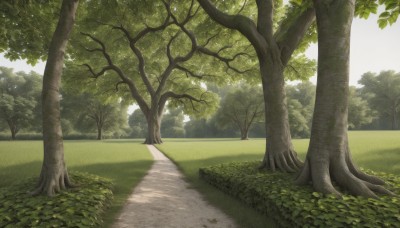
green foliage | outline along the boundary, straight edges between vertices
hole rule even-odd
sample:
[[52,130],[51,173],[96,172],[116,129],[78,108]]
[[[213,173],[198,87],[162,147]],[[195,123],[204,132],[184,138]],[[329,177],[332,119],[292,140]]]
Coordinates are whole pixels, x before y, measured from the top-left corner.
[[262,88],[259,86],[251,86],[242,82],[238,84],[231,86],[227,86],[228,93],[223,97],[220,103],[220,107],[216,115],[217,125],[223,128],[228,126],[235,125],[240,131],[243,137],[247,137],[247,133],[254,123],[259,122],[264,120],[264,106]]
[[315,94],[316,90],[315,85],[307,81],[305,81],[294,86],[286,85],[287,101],[289,116],[289,120],[291,133],[294,138],[307,138],[310,136],[310,132],[315,100]]
[[102,215],[104,211],[109,205],[113,196],[112,189],[112,183],[108,180],[91,174],[74,172],[70,174],[74,182],[78,187],[65,191],[52,198],[42,196],[32,197],[26,192],[34,186],[36,179],[32,178],[10,186],[8,187],[0,188],[0,227],[97,227],[102,224]]
[[13,135],[17,133],[22,129],[27,130],[31,128],[37,127],[38,123],[35,123],[35,119],[38,115],[37,109],[36,109],[41,89],[41,76],[33,72],[28,74],[21,72],[14,73],[12,68],[0,67],[0,125],[7,125]]
[[161,134],[163,137],[170,138],[181,138],[185,137],[184,121],[184,117],[183,113],[181,109],[168,109],[167,113],[163,115],[161,127]]
[[[237,162],[217,165],[205,168],[199,170],[200,175],[204,180],[225,192],[241,200],[264,214],[273,215],[274,220],[282,227],[384,227],[396,227],[400,222],[400,201],[397,197],[383,196],[378,199],[365,198],[346,195],[339,199],[332,195],[324,195],[320,193],[313,192],[310,186],[297,186],[293,184],[294,175],[285,173],[275,172],[261,172],[257,169],[259,161],[255,162]],[[388,188],[398,195],[400,194],[400,177],[390,174],[369,172],[368,173],[379,176],[387,182]]]
[[131,129],[130,128],[131,131],[130,136],[134,138],[145,138],[147,134],[148,129],[147,125],[147,121],[143,113],[140,109],[136,109],[129,117],[128,119],[128,123]]
[[62,93],[61,108],[61,114],[64,120],[63,131],[64,134],[64,126],[68,127],[67,121],[69,121],[72,127],[71,132],[74,129],[84,133],[96,132],[100,128],[102,132],[110,134],[117,133],[127,127],[127,106],[115,99],[109,98],[106,101],[103,97],[90,93],[73,93],[70,91],[65,91]]
[[378,10],[378,6],[382,5],[386,7],[385,8],[384,11],[379,14],[378,24],[381,29],[385,28],[386,26],[391,25],[396,22],[400,13],[400,1],[396,0],[375,0],[367,1],[357,0],[356,2],[356,6],[355,15],[366,20],[372,12],[372,14],[377,14]]
[[388,117],[392,129],[398,129],[398,123],[400,119],[399,113],[400,111],[400,74],[393,71],[383,71],[379,74],[369,72],[362,75],[362,77],[359,81],[359,83],[364,86],[361,90],[364,96],[367,100],[371,107],[378,112],[380,118]]
[[22,1],[8,0],[2,0],[0,3],[0,53],[5,51],[5,57],[11,60],[23,59],[27,59],[29,64],[35,64],[39,59],[46,60],[48,48],[59,15],[60,1],[36,0],[26,0]]
[[349,101],[348,112],[348,121],[349,129],[358,129],[363,126],[371,123],[377,116],[377,112],[371,109],[367,101],[361,96],[361,92],[358,88],[358,90],[354,87],[350,87]]

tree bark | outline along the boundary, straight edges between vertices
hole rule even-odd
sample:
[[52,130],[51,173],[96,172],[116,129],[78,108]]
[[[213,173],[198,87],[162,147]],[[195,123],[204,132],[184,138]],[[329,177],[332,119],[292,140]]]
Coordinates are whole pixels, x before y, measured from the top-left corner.
[[294,150],[291,140],[287,106],[283,72],[284,68],[280,62],[273,58],[267,59],[262,58],[260,61],[260,70],[262,78],[265,106],[265,120],[268,139],[266,141],[266,151],[262,162],[260,168],[267,168],[273,171],[277,169],[288,172],[297,172],[302,166],[302,162],[298,159],[297,154]]
[[256,0],[258,10],[257,25],[250,19],[241,15],[229,15],[219,10],[208,0],[197,0],[201,6],[213,20],[228,28],[237,30],[243,34],[249,41],[257,52],[262,80],[266,111],[266,129],[268,137],[266,144],[266,150],[263,161],[259,168],[270,168],[272,171],[277,169],[287,172],[293,172],[298,171],[302,164],[293,149],[288,119],[288,113],[285,98],[283,69],[287,64],[295,50],[314,20],[315,16],[313,8],[307,8],[293,18],[283,22],[278,30],[273,35],[273,14],[274,6],[272,0],[265,1],[261,0]]
[[389,194],[391,193],[379,185],[384,184],[382,180],[365,174],[358,170],[352,162],[348,145],[347,128],[348,101],[349,91],[349,61],[351,25],[354,12],[355,0],[314,0],[314,5],[316,10],[318,33],[318,74],[316,98],[312,127],[310,143],[305,164],[296,181],[298,184],[306,184],[311,181],[315,190],[327,194],[333,194],[340,196],[339,191],[335,189],[332,183],[334,181],[341,187],[349,191],[351,194],[369,197],[376,197],[376,193],[384,193]]
[[34,195],[45,193],[50,197],[61,190],[71,186],[71,184],[64,159],[64,153],[60,115],[60,95],[59,90],[63,66],[65,52],[69,36],[74,24],[76,11],[78,4],[78,0],[63,0],[58,23],[50,44],[43,80],[42,99],[43,127],[44,158],[37,188],[31,193]]
[[145,144],[162,144],[163,142],[161,138],[161,130],[160,132],[161,126],[162,114],[158,113],[159,112],[154,110],[158,110],[158,107],[155,108],[150,110],[146,118],[147,120],[148,127],[148,131],[146,139],[144,143]]

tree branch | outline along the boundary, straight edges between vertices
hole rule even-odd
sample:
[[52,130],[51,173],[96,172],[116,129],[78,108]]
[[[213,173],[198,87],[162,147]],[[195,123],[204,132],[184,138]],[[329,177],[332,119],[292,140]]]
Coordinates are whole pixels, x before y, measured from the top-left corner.
[[[100,52],[101,52],[107,61],[108,65],[103,68],[99,73],[95,73],[92,68],[88,64],[84,64],[89,70],[94,78],[96,78],[102,75],[108,70],[112,70],[117,73],[117,74],[121,79],[121,80],[129,86],[132,96],[138,103],[139,106],[145,114],[146,113],[148,112],[149,108],[146,102],[140,94],[138,90],[132,80],[128,78],[120,68],[113,64],[112,60],[108,53],[107,53],[105,45],[102,41],[95,37],[89,34],[85,33],[80,33],[90,38],[101,46],[101,49],[96,50]],[[94,50],[96,49],[91,49]]]
[[297,17],[293,18],[288,17],[280,26],[274,36],[281,51],[281,60],[283,65],[286,65],[290,59],[294,51],[297,47],[311,26],[315,19],[315,9],[311,6],[305,10],[301,9],[297,9],[304,12],[297,13]]
[[220,24],[228,28],[237,30],[245,36],[250,42],[253,45],[259,56],[264,56],[268,46],[268,44],[262,35],[258,31],[256,26],[252,20],[244,16],[240,15],[229,15],[219,10],[208,0],[197,0],[207,14],[215,21]]

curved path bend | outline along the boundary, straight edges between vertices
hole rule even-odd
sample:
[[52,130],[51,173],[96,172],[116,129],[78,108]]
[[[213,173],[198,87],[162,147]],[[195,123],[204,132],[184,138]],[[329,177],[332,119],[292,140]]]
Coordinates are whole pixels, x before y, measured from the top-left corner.
[[152,145],[147,145],[155,161],[152,167],[142,181],[137,185],[129,198],[120,215],[113,227],[118,228],[132,227],[137,228],[148,228],[152,227],[156,228],[160,227],[164,228],[169,227],[196,228],[200,227],[207,228],[213,227],[217,228],[232,228],[236,227],[233,220],[219,210],[207,203],[198,192],[193,189],[183,180],[183,176],[176,166],[156,148]]

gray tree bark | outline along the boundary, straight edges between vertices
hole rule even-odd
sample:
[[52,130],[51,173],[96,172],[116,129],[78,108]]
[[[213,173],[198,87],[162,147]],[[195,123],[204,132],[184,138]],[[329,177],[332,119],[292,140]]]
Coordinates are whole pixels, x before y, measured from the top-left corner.
[[349,61],[351,25],[353,17],[355,4],[355,0],[314,0],[314,4],[316,12],[318,31],[318,74],[316,100],[313,118],[310,143],[305,164],[296,181],[298,184],[306,184],[311,181],[315,190],[322,193],[340,195],[339,191],[334,188],[332,181],[334,181],[341,187],[349,191],[351,194],[369,197],[376,197],[376,193],[384,193],[389,194],[391,193],[382,187],[383,181],[375,177],[367,175],[358,170],[352,162],[348,145],[347,128],[348,101],[349,91]]
[[159,108],[160,107],[156,106],[151,109],[146,117],[147,121],[148,131],[147,136],[144,143],[147,144],[162,144],[163,142],[161,138],[161,131],[162,111],[161,109],[161,113],[158,112]]
[[67,187],[71,186],[71,182],[68,174],[67,167],[64,160],[64,153],[60,115],[60,95],[59,90],[63,66],[65,52],[69,36],[74,24],[76,11],[78,4],[78,0],[63,0],[58,23],[50,44],[43,80],[42,99],[43,127],[44,158],[37,188],[32,193],[33,195],[45,193],[49,196],[53,196],[54,194]]

